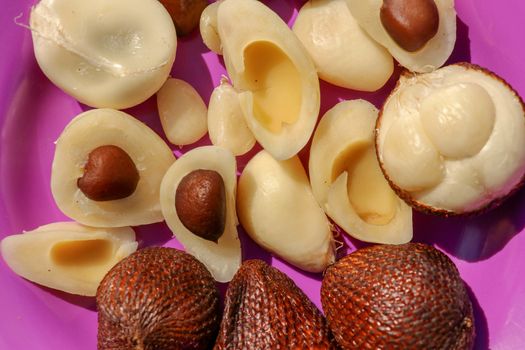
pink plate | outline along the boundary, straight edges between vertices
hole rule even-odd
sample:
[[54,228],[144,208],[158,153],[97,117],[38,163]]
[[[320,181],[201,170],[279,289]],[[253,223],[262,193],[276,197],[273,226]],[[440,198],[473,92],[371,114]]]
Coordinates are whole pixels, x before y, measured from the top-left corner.
[[[0,238],[48,223],[66,219],[56,207],[50,192],[50,171],[55,141],[70,119],[87,108],[62,92],[47,80],[35,62],[30,32],[14,22],[27,23],[32,0],[3,1],[3,9],[0,13],[0,46],[2,54],[0,67]],[[432,244],[452,257],[469,288],[475,308],[477,334],[476,349],[512,350],[525,349],[525,236],[522,232],[525,225],[525,192],[521,190],[495,211],[474,219],[444,219],[415,214],[415,240]],[[0,349],[25,350],[75,349],[91,350],[96,348],[96,316],[94,299],[69,295],[41,287],[16,276],[0,258]],[[456,0],[458,16],[458,40],[451,62],[468,61],[487,67],[505,79],[525,97],[525,21],[525,2],[521,0]],[[206,102],[225,71],[222,61],[204,47],[196,32],[189,38],[180,40],[175,64],[172,75],[192,83]],[[290,275],[318,306],[321,274],[305,274],[258,248],[245,234],[241,233],[245,258],[261,258]],[[379,107],[395,82],[394,78],[378,93],[358,93],[322,83],[322,113],[342,99],[366,98]],[[172,237],[164,223],[136,228],[142,246],[153,245],[180,246]],[[144,121],[161,135],[161,130],[153,98],[128,112]],[[265,0],[286,21],[291,22],[303,1]],[[345,253],[364,245],[359,242],[346,238]],[[247,156],[239,159],[239,172],[246,162]],[[177,156],[190,148],[175,149]],[[209,139],[204,139],[198,145],[209,144]],[[302,152],[303,160],[308,150]]]

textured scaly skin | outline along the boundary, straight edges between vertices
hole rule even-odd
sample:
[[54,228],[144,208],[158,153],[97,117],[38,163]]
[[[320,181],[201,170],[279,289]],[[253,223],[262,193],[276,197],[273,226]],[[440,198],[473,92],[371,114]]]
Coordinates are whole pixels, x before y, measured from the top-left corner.
[[226,294],[225,309],[218,338],[214,350],[230,349],[256,350],[273,349],[336,349],[335,343],[321,313],[291,279],[281,272],[260,260],[249,260],[244,262],[230,283]]
[[209,349],[213,346],[220,320],[219,293],[214,280],[204,265],[190,255],[175,249],[154,247],[140,250],[123,260],[110,270],[101,283],[97,291],[98,325],[98,350],[144,350]]
[[464,350],[472,348],[474,340],[474,322],[472,306],[464,284],[454,264],[447,256],[431,246],[418,243],[409,243],[402,245],[378,245],[358,250],[335,263],[328,268],[323,279],[321,291],[321,299],[328,323],[339,345],[344,349],[397,349],[401,350],[422,349],[445,349]]

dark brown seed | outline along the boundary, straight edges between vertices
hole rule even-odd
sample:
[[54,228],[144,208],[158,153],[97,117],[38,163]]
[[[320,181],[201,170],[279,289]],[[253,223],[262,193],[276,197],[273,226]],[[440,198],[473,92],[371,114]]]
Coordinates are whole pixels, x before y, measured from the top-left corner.
[[336,349],[335,343],[326,325],[326,321],[320,312],[290,278],[278,270],[259,260],[249,260],[244,262],[230,283],[226,294],[225,309],[217,341],[214,350],[228,349],[230,350],[241,349],[245,350],[278,349]]
[[458,349],[472,349],[474,337],[474,322],[472,306],[465,287],[456,267],[448,257],[431,246],[418,243],[409,243],[402,245],[378,245],[358,250],[340,260],[328,268],[323,279],[321,290],[321,300],[330,328],[342,349]]
[[224,231],[226,216],[226,202],[225,187],[223,179],[217,171],[198,169],[187,174],[180,182],[177,188],[175,198],[175,205],[177,214],[183,225],[191,232],[200,237],[210,241],[217,242]]
[[171,16],[176,28],[177,36],[184,36],[189,34],[199,25],[201,13],[208,4],[207,0],[160,0]]
[[214,280],[203,264],[190,255],[172,248],[151,247],[140,250],[123,260],[110,270],[99,286],[96,297],[98,312],[98,350],[142,350],[209,349],[213,346],[220,321],[219,294]]
[[380,12],[381,23],[387,32],[398,45],[405,50],[410,52],[414,52],[420,49],[431,39],[436,35],[439,27],[439,13],[434,0],[384,0]]
[[105,201],[121,199],[130,196],[136,189],[139,179],[139,173],[133,161],[127,153],[119,147],[112,145],[107,145],[98,147],[89,153],[87,162],[84,168],[84,173],[82,177],[77,180],[77,187],[90,199],[96,201]]

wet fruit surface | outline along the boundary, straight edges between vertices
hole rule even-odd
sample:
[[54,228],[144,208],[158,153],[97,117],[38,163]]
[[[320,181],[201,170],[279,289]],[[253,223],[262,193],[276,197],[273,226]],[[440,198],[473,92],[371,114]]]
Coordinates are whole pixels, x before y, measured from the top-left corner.
[[140,349],[148,350],[159,349],[209,349],[214,342],[219,323],[219,295],[212,276],[201,263],[190,255],[176,249],[155,247],[140,250],[117,265],[106,275],[97,292],[97,302],[99,326],[98,331],[98,350],[123,350]]
[[472,306],[465,287],[456,267],[448,257],[433,247],[418,243],[409,243],[402,245],[379,245],[361,249],[340,260],[328,268],[322,283],[321,299],[328,323],[342,349],[472,349],[474,337],[474,322]]
[[2,258],[15,273],[28,280],[44,286],[69,293],[87,296],[94,296],[101,281],[110,269],[121,260],[135,251],[138,245],[133,229],[129,227],[109,228],[94,228],[78,224],[74,222],[55,222],[27,231],[22,234],[11,235],[0,241],[0,250]]
[[442,66],[450,56],[453,50],[456,39],[456,12],[453,0],[346,0],[352,14],[362,28],[376,41],[385,47],[400,65],[414,72],[430,72]]
[[175,160],[173,152],[159,135],[145,124],[126,113],[111,109],[92,109],[81,113],[71,120],[61,132],[56,144],[51,173],[51,191],[56,204],[65,215],[82,224],[93,227],[111,227],[134,226],[163,221],[164,217],[161,212],[159,202],[160,183],[165,172]]
[[415,76],[409,73],[402,73],[397,85],[385,102],[377,122],[376,144],[381,167],[392,188],[414,208],[424,212],[448,216],[479,214],[497,206],[521,185],[525,176],[525,115],[524,104],[518,93],[500,77],[486,69],[470,63],[463,62],[449,65],[427,74]]
[[[214,146],[204,146],[195,148],[182,156],[168,169],[162,181],[160,191],[160,200],[163,215],[170,230],[188,253],[194,256],[204,264],[217,282],[229,282],[241,264],[241,247],[237,231],[237,219],[235,209],[235,196],[237,184],[236,171],[236,158],[226,149]],[[201,230],[202,236],[195,234]]]
[[280,271],[260,260],[249,260],[244,262],[230,283],[226,297],[224,314],[218,338],[214,350],[229,349],[335,349],[330,333],[326,325],[326,321],[317,308],[295,284],[292,280]]

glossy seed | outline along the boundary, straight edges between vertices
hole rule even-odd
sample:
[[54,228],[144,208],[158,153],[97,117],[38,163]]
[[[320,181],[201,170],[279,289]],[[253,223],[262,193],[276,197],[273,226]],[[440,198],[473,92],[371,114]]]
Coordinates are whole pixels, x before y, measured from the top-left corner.
[[439,13],[434,0],[384,0],[380,12],[380,19],[386,31],[399,46],[407,51],[413,52],[420,50],[431,39],[436,35],[439,27]]
[[107,201],[120,199],[128,197],[133,194],[137,186],[139,179],[139,173],[132,159],[125,151],[118,147],[113,145],[105,145],[96,148],[90,152],[87,162],[84,168],[84,173],[82,177],[77,180],[77,186],[88,198],[97,201]]

